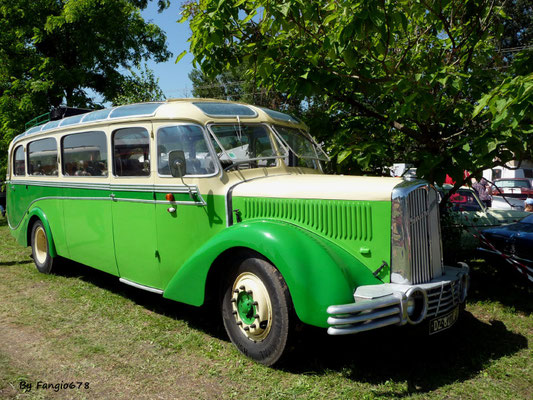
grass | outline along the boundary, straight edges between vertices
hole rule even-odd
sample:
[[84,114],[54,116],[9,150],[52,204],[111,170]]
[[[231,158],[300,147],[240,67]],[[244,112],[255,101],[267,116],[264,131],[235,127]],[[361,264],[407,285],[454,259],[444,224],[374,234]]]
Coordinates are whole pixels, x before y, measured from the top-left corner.
[[[393,328],[347,337],[329,337],[321,330],[307,328],[300,332],[285,362],[279,368],[267,368],[254,363],[240,355],[226,337],[216,313],[165,300],[158,296],[120,284],[117,278],[68,261],[56,275],[44,275],[37,272],[30,257],[31,251],[16,244],[10,235],[5,219],[0,220],[0,398],[11,399],[84,398],[151,399],[377,399],[405,398],[422,399],[528,399],[533,382],[531,340],[533,336],[533,320],[531,314],[531,287],[507,266],[494,267],[479,261],[472,263],[472,289],[466,312],[456,327],[444,333],[429,337],[422,330],[408,327]],[[59,389],[35,389],[38,381],[53,384],[76,382],[88,383],[90,388]],[[31,391],[21,389],[21,383],[32,383]]]

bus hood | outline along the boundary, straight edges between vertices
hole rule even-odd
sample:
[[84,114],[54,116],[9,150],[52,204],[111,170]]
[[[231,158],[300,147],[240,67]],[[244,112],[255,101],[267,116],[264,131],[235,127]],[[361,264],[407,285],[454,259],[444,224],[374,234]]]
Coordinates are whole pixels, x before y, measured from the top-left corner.
[[391,201],[391,194],[394,187],[404,181],[400,178],[351,176],[335,175],[323,175],[313,174],[311,175],[283,175],[252,179],[241,183],[234,187],[231,195],[242,197],[283,198],[314,199],[350,200],[373,201]]

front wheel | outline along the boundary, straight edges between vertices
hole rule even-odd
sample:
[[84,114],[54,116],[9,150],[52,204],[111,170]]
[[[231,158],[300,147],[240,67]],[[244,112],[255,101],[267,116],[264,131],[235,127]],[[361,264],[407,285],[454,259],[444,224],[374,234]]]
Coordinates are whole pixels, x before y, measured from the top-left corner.
[[50,255],[49,246],[49,239],[47,235],[42,222],[39,220],[35,222],[32,228],[31,238],[32,256],[35,264],[39,272],[48,274],[52,272],[53,267],[54,263],[54,258]]
[[243,354],[258,362],[270,366],[278,361],[286,348],[289,334],[289,319],[291,307],[290,295],[285,281],[277,269],[269,262],[259,257],[251,256],[241,260],[229,275],[225,283],[221,309],[225,328],[231,341]]

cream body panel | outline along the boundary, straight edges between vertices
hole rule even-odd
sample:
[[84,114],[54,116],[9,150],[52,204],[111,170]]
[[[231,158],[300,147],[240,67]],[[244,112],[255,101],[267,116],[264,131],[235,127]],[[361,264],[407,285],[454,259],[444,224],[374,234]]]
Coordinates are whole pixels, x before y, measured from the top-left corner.
[[300,175],[293,174],[254,180],[238,185],[233,191],[233,196],[279,198],[322,199],[345,200],[380,201],[391,201],[391,194],[394,187],[403,181],[401,178],[362,177],[354,176],[328,175]]

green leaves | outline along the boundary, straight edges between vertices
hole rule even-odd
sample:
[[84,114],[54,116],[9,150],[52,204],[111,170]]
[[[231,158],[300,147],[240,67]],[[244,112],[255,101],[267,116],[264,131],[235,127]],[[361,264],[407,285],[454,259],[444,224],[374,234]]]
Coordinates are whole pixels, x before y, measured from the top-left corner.
[[329,104],[321,114],[324,121],[335,121],[335,129],[321,127],[324,143],[335,154],[340,169],[361,172],[365,169],[379,171],[378,165],[398,161],[414,162],[427,178],[441,180],[449,172],[462,179],[463,170],[475,170],[512,156],[510,149],[520,149],[520,156],[531,153],[530,137],[531,123],[531,81],[526,79],[531,70],[531,57],[516,55],[517,65],[502,69],[502,56],[495,51],[499,30],[495,18],[499,10],[488,0],[458,2],[429,0],[425,2],[411,0],[374,2],[362,1],[323,1],[285,0],[278,2],[263,0],[197,0],[185,6],[193,34],[190,40],[192,54],[204,73],[211,77],[219,76],[238,61],[258,87],[268,88],[288,97]]

